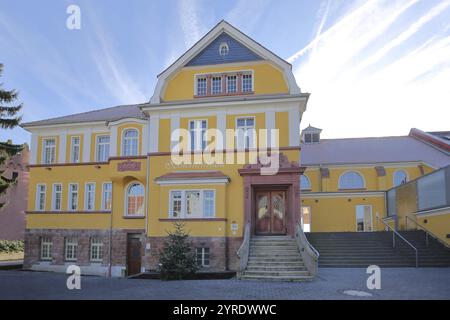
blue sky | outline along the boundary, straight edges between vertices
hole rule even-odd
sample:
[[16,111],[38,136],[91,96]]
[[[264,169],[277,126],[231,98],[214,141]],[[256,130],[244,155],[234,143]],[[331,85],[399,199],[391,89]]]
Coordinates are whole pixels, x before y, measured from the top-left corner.
[[[297,81],[302,90],[312,94],[302,121],[302,128],[310,124],[322,128],[324,138],[343,137],[405,135],[412,126],[426,131],[449,130],[450,108],[450,0],[382,0],[278,1],[274,0],[202,1],[188,0],[148,1],[143,0],[115,1],[108,0],[84,1],[51,1],[0,0],[0,61],[6,66],[1,80],[6,88],[17,88],[20,92],[20,99],[24,102],[23,121],[32,121],[123,104],[145,102],[151,97],[157,75],[218,22],[224,19],[292,64]],[[66,29],[67,6],[77,4],[81,10],[81,30]],[[18,128],[13,130],[0,130],[0,140],[11,138],[17,143],[30,140],[29,133]]]

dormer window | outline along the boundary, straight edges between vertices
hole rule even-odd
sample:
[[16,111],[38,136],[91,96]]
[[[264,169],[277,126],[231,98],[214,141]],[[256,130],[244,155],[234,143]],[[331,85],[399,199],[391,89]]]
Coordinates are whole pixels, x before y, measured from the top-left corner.
[[229,51],[228,43],[224,42],[220,44],[219,49],[219,53],[221,56],[225,56],[228,55]]
[[305,133],[304,136],[304,142],[307,143],[318,143],[319,141],[319,134],[317,133]]
[[318,143],[320,142],[320,134],[322,130],[323,129],[315,128],[310,125],[302,131],[302,137],[303,143],[307,144]]

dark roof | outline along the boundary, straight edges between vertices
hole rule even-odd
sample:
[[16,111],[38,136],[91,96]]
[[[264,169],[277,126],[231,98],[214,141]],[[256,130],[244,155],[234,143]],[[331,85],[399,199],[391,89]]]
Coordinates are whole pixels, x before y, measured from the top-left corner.
[[110,122],[120,120],[126,118],[130,118],[145,119],[147,118],[140,108],[141,105],[123,105],[119,106],[96,110],[60,117],[48,119],[25,123],[21,124],[22,127],[45,126],[49,125],[68,124],[74,123],[93,122],[97,122],[101,121]]
[[394,136],[392,137],[350,138],[342,139],[321,139],[319,143],[307,144],[302,144],[301,164],[306,166],[310,165],[329,164],[358,164],[381,163],[410,162],[422,161],[434,167],[440,168],[450,164],[450,157],[443,152],[411,136]]

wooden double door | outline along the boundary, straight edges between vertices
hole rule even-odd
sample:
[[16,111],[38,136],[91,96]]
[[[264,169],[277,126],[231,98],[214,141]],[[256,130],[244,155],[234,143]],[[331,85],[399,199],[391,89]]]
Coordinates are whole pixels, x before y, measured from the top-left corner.
[[286,225],[286,190],[271,190],[269,191],[256,191],[255,196],[255,234],[260,235],[285,235],[287,230]]

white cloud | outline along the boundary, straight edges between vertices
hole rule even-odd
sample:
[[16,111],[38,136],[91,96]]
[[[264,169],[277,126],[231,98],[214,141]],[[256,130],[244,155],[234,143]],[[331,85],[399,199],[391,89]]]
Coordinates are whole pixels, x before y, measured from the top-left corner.
[[423,31],[423,26],[448,9],[448,3],[441,3],[425,12],[408,10],[418,1],[375,1],[359,2],[357,6],[344,14],[333,24],[290,58],[295,64],[294,72],[302,90],[311,93],[307,111],[303,119],[303,126],[310,124],[323,128],[325,136],[336,137],[399,135],[407,134],[411,127],[418,127],[424,130],[443,130],[448,128],[450,92],[447,87],[450,82],[450,37],[445,35],[446,29],[436,30],[427,37],[415,37],[418,32]]
[[180,0],[179,3],[178,10],[180,21],[181,28],[183,33],[183,37],[186,49],[190,48],[193,44],[199,40],[207,31],[201,23],[200,13],[201,7],[198,0]]
[[[263,15],[271,2],[271,0],[239,0],[231,10],[226,16],[226,20],[227,20],[234,25],[239,26],[245,25],[246,29],[251,30],[258,26]],[[245,17],[245,19],[242,18]]]

